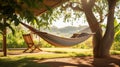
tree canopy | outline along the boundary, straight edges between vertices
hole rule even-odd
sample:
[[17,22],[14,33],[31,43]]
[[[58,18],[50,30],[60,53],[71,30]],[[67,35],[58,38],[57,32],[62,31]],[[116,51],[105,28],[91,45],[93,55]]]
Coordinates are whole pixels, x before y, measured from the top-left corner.
[[[40,9],[44,8],[48,9],[50,13],[50,8],[46,5],[43,4],[43,0],[0,0],[0,33],[2,33],[3,29],[6,29],[4,28],[9,27],[12,31],[14,34],[14,30],[12,26],[12,25],[16,26],[20,24],[19,23],[24,21],[25,22],[31,23],[33,24],[37,24],[39,26],[45,26],[49,24],[49,23],[44,20],[48,20],[46,16],[50,15],[52,13],[46,14],[48,15],[44,14],[43,14],[41,18],[35,15],[34,9],[38,9],[42,8]],[[40,7],[39,4],[42,4]]]

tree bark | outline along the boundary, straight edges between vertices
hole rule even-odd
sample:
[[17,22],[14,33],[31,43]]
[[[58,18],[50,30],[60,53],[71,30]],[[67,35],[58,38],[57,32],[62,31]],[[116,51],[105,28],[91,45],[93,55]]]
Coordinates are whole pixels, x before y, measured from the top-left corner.
[[[6,41],[7,43],[6,38],[6,32],[7,34],[6,30],[6,26],[5,29],[3,31],[3,55],[6,56],[7,56],[7,48],[6,45],[7,47]],[[5,25],[6,21],[4,18],[4,23]]]

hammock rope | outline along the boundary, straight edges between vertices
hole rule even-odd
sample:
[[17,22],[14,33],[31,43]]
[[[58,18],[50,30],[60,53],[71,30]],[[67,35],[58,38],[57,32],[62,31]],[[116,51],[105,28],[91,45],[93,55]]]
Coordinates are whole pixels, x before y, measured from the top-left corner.
[[61,37],[50,34],[46,33],[47,32],[42,32],[26,24],[21,22],[21,24],[36,34],[46,41],[52,45],[60,47],[68,47],[76,45],[86,40],[93,35],[93,33],[89,34],[90,33],[83,33],[78,35],[74,37],[68,38]]

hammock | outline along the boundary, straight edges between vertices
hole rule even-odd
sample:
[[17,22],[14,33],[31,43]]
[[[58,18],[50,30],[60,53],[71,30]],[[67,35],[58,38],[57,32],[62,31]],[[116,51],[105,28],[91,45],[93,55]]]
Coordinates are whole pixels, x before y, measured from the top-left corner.
[[[92,35],[94,34],[90,34],[86,33],[80,34],[76,36],[73,38],[65,38],[57,36],[51,34],[45,33],[47,32],[42,32],[26,24],[21,22],[22,26],[23,25],[36,34],[46,41],[52,45],[62,47],[67,47],[75,45],[80,43],[84,41],[90,37]],[[84,35],[83,36],[83,34],[84,34]]]

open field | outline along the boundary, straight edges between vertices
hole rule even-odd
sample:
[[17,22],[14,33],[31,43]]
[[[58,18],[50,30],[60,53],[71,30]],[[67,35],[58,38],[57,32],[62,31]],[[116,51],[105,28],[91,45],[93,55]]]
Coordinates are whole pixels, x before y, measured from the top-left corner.
[[[25,53],[22,52],[27,48],[10,48],[7,50],[8,56],[9,56],[13,55],[11,56],[18,55],[24,55],[31,54],[29,55],[34,54],[42,54],[40,53],[45,54],[43,53],[47,54],[45,53],[50,53],[54,54],[52,53],[57,54],[64,54],[72,56],[92,56],[93,52],[92,54],[93,50],[91,49],[83,49],[69,48],[40,48],[44,51],[37,51],[37,50],[32,53],[29,53],[29,51]],[[116,55],[120,54],[120,51],[115,50],[111,50],[111,54]],[[0,56],[2,56],[2,52],[0,52]]]
[[[65,48],[40,48],[44,51],[40,52],[37,52],[37,51],[33,53],[25,53],[21,52],[24,50],[22,49],[9,49],[8,52],[8,56],[6,57],[2,57],[2,52],[0,52],[1,57],[0,58],[0,67],[34,67],[32,66],[39,67],[91,67],[95,66],[95,64],[99,65],[106,61],[107,62],[107,65],[111,65],[111,62],[113,62],[112,66],[113,65],[119,66],[118,65],[117,63],[120,62],[120,51],[115,51],[111,50],[111,54],[115,54],[111,56],[115,58],[113,59],[114,58],[110,59],[112,58],[108,59],[110,58],[106,59],[100,59],[94,60],[92,56],[92,49],[81,49]],[[95,63],[96,60],[98,63]],[[106,64],[102,65],[105,66]],[[99,62],[97,61],[100,61],[100,64]],[[118,59],[115,59],[116,58]]]

